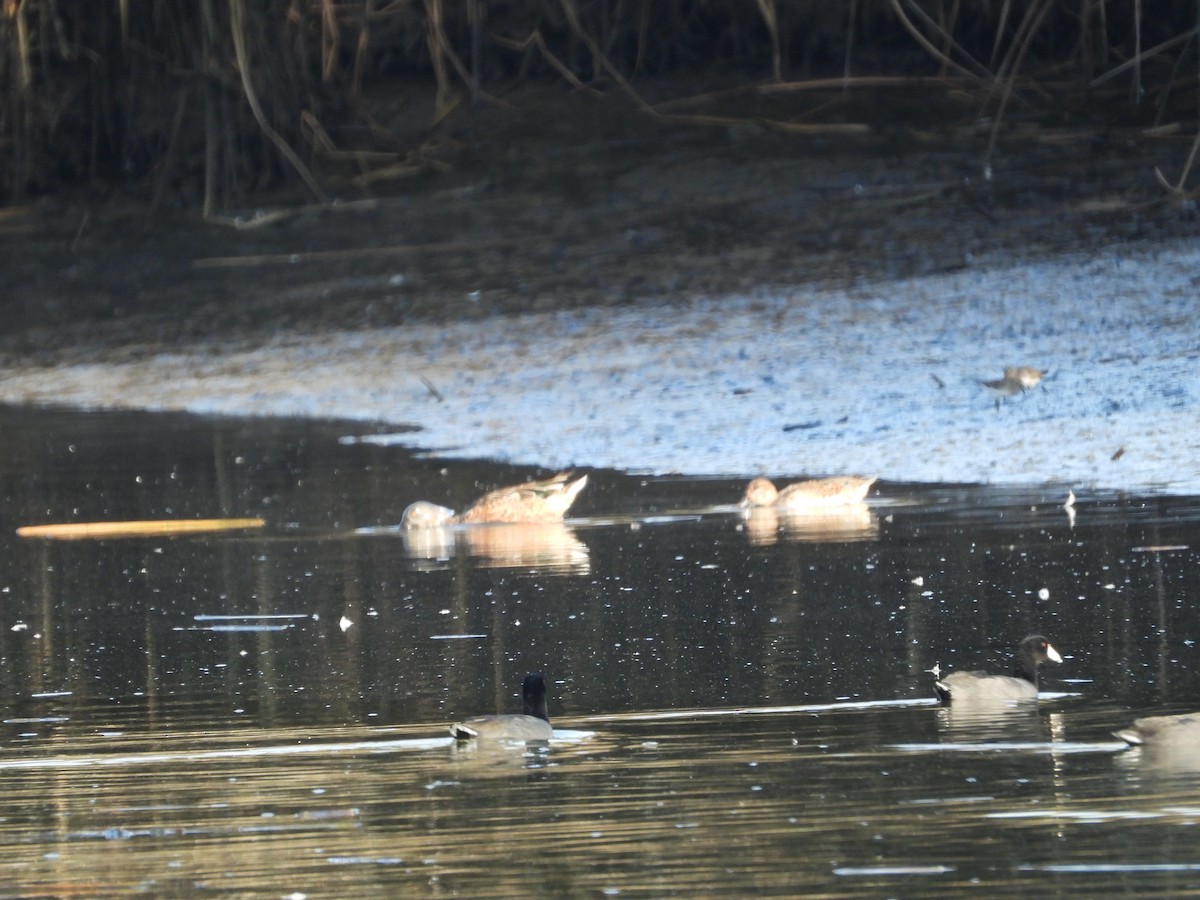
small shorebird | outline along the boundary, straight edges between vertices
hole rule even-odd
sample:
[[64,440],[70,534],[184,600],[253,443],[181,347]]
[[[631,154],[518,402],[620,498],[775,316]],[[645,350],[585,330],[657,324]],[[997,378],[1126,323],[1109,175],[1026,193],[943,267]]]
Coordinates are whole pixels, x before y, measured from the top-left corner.
[[561,472],[550,478],[498,489],[484,495],[462,513],[455,515],[453,510],[425,501],[417,501],[405,509],[401,522],[401,528],[407,530],[462,524],[495,523],[546,523],[561,522],[565,514],[587,482],[586,474],[571,482],[569,472]]
[[1010,366],[1005,368],[1003,377],[995,380],[984,380],[979,383],[986,388],[995,396],[996,410],[1000,408],[1001,401],[1018,393],[1023,393],[1039,384],[1048,371],[1032,367],[1024,366]]
[[862,503],[870,487],[878,479],[852,476],[839,476],[798,482],[778,490],[771,481],[763,477],[758,477],[749,482],[739,506],[745,508],[774,506],[777,510],[790,511],[831,507]]
[[1037,386],[1049,371],[1027,366],[1011,366],[1004,369],[1004,378],[1017,382],[1023,392]]

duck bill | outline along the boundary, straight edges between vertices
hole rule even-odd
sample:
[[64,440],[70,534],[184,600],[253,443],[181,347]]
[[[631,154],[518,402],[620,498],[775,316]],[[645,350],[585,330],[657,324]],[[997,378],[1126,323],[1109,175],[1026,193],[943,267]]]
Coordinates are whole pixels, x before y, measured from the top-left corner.
[[1047,658],[1056,663],[1062,663],[1063,659],[1059,652],[1051,645],[1047,644],[1046,650]]

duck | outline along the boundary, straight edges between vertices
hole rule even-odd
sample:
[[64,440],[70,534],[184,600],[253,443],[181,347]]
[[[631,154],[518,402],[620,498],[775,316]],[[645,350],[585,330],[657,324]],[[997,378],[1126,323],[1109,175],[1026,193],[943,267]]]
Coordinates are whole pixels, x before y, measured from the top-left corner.
[[455,516],[455,510],[427,501],[420,500],[412,503],[404,509],[401,519],[401,530],[413,530],[429,528],[435,528],[451,524]]
[[457,521],[464,524],[483,523],[541,523],[560,522],[588,481],[587,474],[571,481],[571,472],[565,470],[549,478],[498,489],[484,495],[457,517]]
[[587,474],[571,481],[571,472],[565,471],[548,478],[497,489],[483,495],[460,514],[427,501],[416,501],[406,508],[401,519],[401,530],[409,530],[465,524],[499,523],[518,524],[539,524],[561,522],[578,495],[587,484]]
[[1014,675],[991,675],[981,671],[956,672],[935,682],[935,690],[942,703],[983,701],[1004,701],[1035,700],[1038,694],[1038,668],[1044,661],[1063,662],[1060,653],[1040,633],[1023,638],[1018,647]]
[[548,742],[554,735],[549,721],[546,698],[546,685],[541,672],[531,672],[525,676],[522,686],[523,714],[486,715],[467,718],[450,726],[450,734],[458,741],[476,740],[515,743]]
[[1174,715],[1144,717],[1137,719],[1127,728],[1114,734],[1131,746],[1146,746],[1152,748],[1178,747],[1200,752],[1200,712],[1194,712]]
[[773,507],[783,512],[843,506],[862,503],[870,487],[877,481],[876,477],[839,476],[797,482],[778,490],[770,480],[764,477],[757,477],[748,484],[739,505],[745,509],[760,507]]

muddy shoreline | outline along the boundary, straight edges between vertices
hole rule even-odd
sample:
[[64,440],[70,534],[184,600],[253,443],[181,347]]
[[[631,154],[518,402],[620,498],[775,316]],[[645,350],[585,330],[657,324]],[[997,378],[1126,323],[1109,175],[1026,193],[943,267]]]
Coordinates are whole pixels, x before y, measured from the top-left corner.
[[[7,358],[64,358],[139,345],[184,346],[210,338],[261,340],[289,331],[384,327],[415,321],[451,321],[558,309],[641,306],[775,287],[837,287],[1051,257],[1122,243],[1143,246],[1200,232],[1190,206],[1167,201],[1153,170],[1178,171],[1190,142],[1184,134],[1147,139],[1138,130],[1057,129],[1019,122],[1006,132],[984,180],[988,123],[900,129],[881,125],[862,135],[787,135],[757,124],[753,116],[727,128],[664,123],[611,98],[564,97],[561,91],[530,88],[504,110],[477,109],[425,137],[420,165],[406,179],[372,184],[334,183],[335,203],[315,205],[296,193],[265,198],[258,208],[226,211],[221,224],[200,223],[192,213],[147,210],[114,199],[60,198],[9,212],[0,222],[8,326],[0,348]],[[888,97],[864,98],[863,118],[880,119]]]
[[[601,466],[633,471],[731,475],[875,474],[886,480],[1045,484],[1065,489],[1200,493],[1195,424],[1200,397],[1195,386],[1197,222],[1189,202],[1166,202],[1152,172],[1178,169],[1187,141],[1016,126],[999,148],[990,182],[980,177],[986,128],[950,133],[811,137],[802,141],[758,127],[684,128],[601,103],[585,116],[577,103],[518,116],[476,117],[440,136],[440,165],[404,182],[317,208],[287,196],[264,208],[270,223],[251,228],[48,203],[2,222],[10,326],[0,343],[0,402],[358,419],[378,430],[415,425],[395,441],[444,455],[485,457],[538,466]],[[979,385],[1011,364],[1047,369],[1046,384],[995,408]]]

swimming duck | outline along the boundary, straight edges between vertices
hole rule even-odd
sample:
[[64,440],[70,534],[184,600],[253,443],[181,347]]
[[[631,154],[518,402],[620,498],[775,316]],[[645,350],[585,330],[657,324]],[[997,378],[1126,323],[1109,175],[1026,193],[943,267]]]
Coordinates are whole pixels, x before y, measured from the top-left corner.
[[1129,728],[1116,732],[1116,736],[1132,745],[1160,748],[1178,746],[1200,753],[1200,713],[1183,713],[1185,714],[1146,717],[1135,720]]
[[416,501],[406,508],[401,519],[401,529],[408,530],[466,524],[494,523],[531,524],[561,522],[565,514],[587,482],[586,474],[573,481],[569,480],[571,472],[561,472],[549,478],[498,489],[483,495],[462,513],[456,515],[453,510],[427,501]]
[[457,517],[455,521],[463,524],[482,523],[544,523],[561,521],[581,490],[586,486],[588,475],[584,475],[571,482],[569,472],[561,472],[549,478],[498,489],[484,495]]
[[401,520],[401,529],[406,530],[412,530],[437,527],[452,524],[455,515],[454,510],[426,501],[417,501],[407,506],[403,513]]
[[752,480],[747,487],[739,505],[744,508],[765,507],[772,506],[781,511],[801,511],[806,509],[823,508],[861,503],[877,477],[840,476],[802,481],[787,486],[780,490],[767,478],[759,477]]
[[523,742],[547,742],[553,737],[553,731],[549,722],[546,698],[546,687],[542,673],[534,672],[526,675],[522,686],[523,714],[490,715],[471,717],[450,726],[450,733],[457,741],[480,740],[516,743]]
[[957,672],[935,682],[935,689],[940,700],[944,703],[982,701],[1008,701],[1036,699],[1038,692],[1038,668],[1046,659],[1061,664],[1062,658],[1058,651],[1042,635],[1030,635],[1022,640],[1019,646],[1013,675],[991,675],[981,671]]

